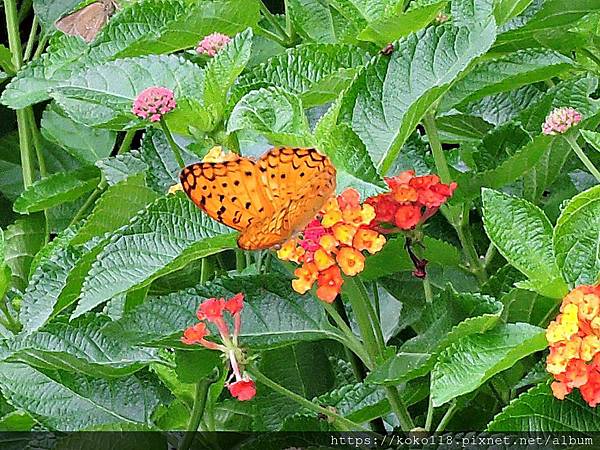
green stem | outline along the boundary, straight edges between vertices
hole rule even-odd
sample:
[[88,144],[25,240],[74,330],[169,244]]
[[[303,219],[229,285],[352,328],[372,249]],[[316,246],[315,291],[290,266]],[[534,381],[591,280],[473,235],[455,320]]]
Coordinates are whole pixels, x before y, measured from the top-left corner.
[[239,272],[243,271],[246,266],[246,259],[244,253],[244,251],[240,250],[235,250],[236,266],[236,270]]
[[356,276],[354,279],[359,289],[365,304],[367,307],[373,330],[374,330],[377,343],[379,350],[379,356],[383,356],[384,351],[385,347],[385,341],[381,327],[381,324],[379,315],[368,295],[367,289],[361,279]]
[[190,447],[195,436],[195,433],[198,429],[204,412],[209,388],[213,381],[209,379],[201,379],[196,385],[194,402],[190,418],[186,432],[179,448],[179,450],[188,450]]
[[207,257],[204,257],[201,262],[200,284],[204,284],[209,279],[211,271],[210,272],[211,266],[211,265]]
[[350,328],[333,305],[327,303],[323,303],[324,307],[337,326],[342,332],[345,338],[345,343],[360,359],[370,370],[372,367],[369,356],[364,346],[356,337]]
[[164,118],[161,118],[160,121],[161,127],[172,150],[174,154],[176,160],[181,169],[185,167],[185,163],[182,156],[181,150],[178,144],[174,140],[172,135]]
[[37,59],[42,53],[44,50],[49,39],[49,35],[45,33],[38,42],[38,44],[35,52],[32,59],[33,60]]
[[423,285],[425,297],[427,303],[432,303],[433,299],[433,293],[428,274],[423,279]]
[[279,23],[277,20],[269,10],[267,6],[261,0],[260,5],[260,9],[262,14],[273,27],[275,29],[276,33],[280,39],[284,42],[285,46],[288,46],[290,43],[290,37]]
[[296,42],[297,36],[296,31],[294,27],[291,19],[291,15],[288,4],[290,0],[284,0],[285,13],[286,23],[286,33],[289,37],[291,42]]
[[31,56],[33,49],[33,47],[37,33],[38,23],[39,25],[38,18],[35,14],[31,25],[30,32],[26,46],[23,58],[24,61],[28,61]]
[[16,332],[20,331],[21,326],[18,321],[14,318],[10,312],[6,303],[6,298],[0,299],[0,309],[7,320],[4,324],[5,327],[10,330]]
[[431,393],[429,396],[428,407],[425,424],[424,426],[425,430],[429,432],[431,428],[432,425],[434,408]]
[[427,135],[434,159],[437,171],[440,178],[443,183],[449,183],[452,181],[450,172],[440,139],[435,121],[434,113],[430,111],[431,112],[426,113],[423,119],[423,124]]
[[103,191],[107,186],[107,182],[101,181],[98,186],[87,199],[85,202],[73,217],[69,224],[71,226],[78,222],[84,215],[87,210],[93,205]]
[[34,146],[40,172],[41,177],[44,178],[46,177],[48,173],[44,155],[42,142],[40,134],[35,118],[32,107],[28,107],[24,109],[27,111],[29,127],[33,141],[33,146]]
[[136,130],[130,130],[128,131],[127,131],[123,138],[123,140],[117,152],[117,155],[120,155],[129,151],[131,145],[136,133]]
[[440,421],[435,431],[437,433],[443,432],[448,423],[451,419],[456,411],[457,407],[457,403],[453,402],[448,409]]
[[402,401],[398,392],[396,386],[386,386],[385,388],[386,394],[391,406],[392,410],[397,417],[402,431],[407,432],[411,430],[415,427],[414,423],[406,407]]
[[564,137],[570,145],[581,161],[586,167],[591,174],[600,182],[600,173],[578,144],[577,139],[573,134],[564,135]]
[[487,273],[479,256],[475,247],[469,224],[469,214],[466,205],[463,210],[463,216],[458,226],[455,226],[461,245],[469,263],[470,269],[477,278],[480,283],[484,283],[488,278]]
[[490,243],[486,252],[484,258],[483,264],[486,269],[491,263],[496,254],[496,248],[494,244]]
[[247,366],[246,370],[251,376],[255,380],[277,392],[282,395],[287,397],[313,412],[318,414],[322,414],[330,418],[338,428],[344,431],[371,431],[361,425],[346,418],[329,409],[325,408],[310,401],[280,385],[263,374],[254,366]]

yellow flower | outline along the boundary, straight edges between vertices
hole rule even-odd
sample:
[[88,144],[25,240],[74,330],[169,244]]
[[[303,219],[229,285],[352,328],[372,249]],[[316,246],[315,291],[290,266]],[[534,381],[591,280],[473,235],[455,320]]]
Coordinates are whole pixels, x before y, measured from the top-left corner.
[[333,226],[332,230],[335,238],[341,243],[346,245],[351,246],[354,236],[356,232],[356,227],[350,224],[346,223],[338,223]]
[[354,276],[361,272],[364,268],[365,257],[360,252],[356,250],[351,247],[343,247],[339,252],[336,259],[341,269],[345,275],[350,276]]
[[326,228],[332,227],[333,225],[342,220],[342,213],[337,200],[334,196],[334,198],[329,199],[324,208],[324,213],[321,222],[322,226]]
[[293,238],[284,243],[281,248],[277,251],[277,255],[279,259],[287,261],[292,261],[298,263],[300,262],[300,258],[305,254],[305,250],[299,245],[297,239]]

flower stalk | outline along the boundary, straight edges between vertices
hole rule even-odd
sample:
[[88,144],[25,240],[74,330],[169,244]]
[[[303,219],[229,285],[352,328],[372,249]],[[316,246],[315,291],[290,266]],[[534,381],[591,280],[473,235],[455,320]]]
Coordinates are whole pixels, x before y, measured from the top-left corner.
[[180,168],[185,168],[185,163],[182,154],[181,149],[177,143],[176,143],[164,118],[160,118],[160,123],[161,127],[170,146],[172,150],[176,160]]
[[564,137],[581,161],[585,166],[590,173],[600,182],[600,171],[596,168],[592,162],[587,156],[577,142],[577,136],[572,134],[565,134]]
[[198,431],[205,409],[208,393],[210,386],[213,382],[209,377],[201,380],[196,384],[194,401],[190,418],[185,435],[179,447],[179,450],[188,450],[193,442],[195,436],[195,432]]

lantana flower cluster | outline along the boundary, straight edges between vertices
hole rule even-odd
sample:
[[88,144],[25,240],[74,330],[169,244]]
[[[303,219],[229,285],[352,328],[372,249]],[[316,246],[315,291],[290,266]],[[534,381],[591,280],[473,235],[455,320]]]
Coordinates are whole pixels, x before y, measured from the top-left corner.
[[[241,328],[241,312],[244,306],[244,295],[240,293],[227,300],[223,298],[211,298],[204,301],[197,310],[198,323],[186,329],[181,340],[184,344],[191,345],[199,344],[209,349],[223,352],[231,367],[232,374],[226,385],[232,396],[241,401],[250,400],[255,396],[256,392],[255,382],[243,371],[244,355],[238,344],[238,340]],[[214,324],[218,330],[223,344],[221,344],[206,339],[210,334],[206,321]],[[223,313],[228,312],[232,317],[234,330],[232,335]]]
[[578,124],[582,120],[582,116],[578,111],[571,107],[564,107],[560,108],[556,108],[550,112],[542,126],[542,132],[546,135],[553,135],[562,134],[572,127]]
[[551,385],[554,396],[561,400],[575,388],[579,389],[582,397],[590,406],[595,407],[600,401],[600,285],[594,286],[583,285],[576,288],[564,297],[560,309],[560,313],[555,320],[551,322],[547,329],[546,336],[550,349],[546,367],[547,371],[553,375],[555,380]]
[[329,200],[319,215],[306,226],[300,238],[294,238],[286,242],[277,253],[280,259],[302,264],[293,272],[297,278],[292,281],[293,290],[303,294],[311,289],[316,281],[317,285],[316,296],[327,303],[332,303],[340,292],[343,282],[342,273],[348,276],[355,276],[364,269],[365,259],[364,251],[374,254],[381,250],[386,241],[385,237],[378,232],[369,228],[369,225],[375,217],[375,211],[372,205],[360,203],[360,196],[355,189],[348,189],[340,195]]
[[204,37],[198,44],[196,48],[197,53],[206,55],[210,57],[213,57],[232,40],[230,37],[224,34],[216,32]]
[[452,195],[457,186],[457,183],[446,184],[442,183],[437,175],[415,176],[415,171],[409,170],[401,173],[397,176],[384,179],[391,191],[367,199],[366,203],[374,207],[376,215],[371,225],[381,233],[390,233],[414,228],[424,222],[435,213]]
[[176,102],[173,91],[167,88],[155,86],[144,89],[141,93],[140,92],[134,101],[132,109],[133,114],[143,119],[148,119],[152,122],[158,122],[164,115],[173,110],[176,106]]

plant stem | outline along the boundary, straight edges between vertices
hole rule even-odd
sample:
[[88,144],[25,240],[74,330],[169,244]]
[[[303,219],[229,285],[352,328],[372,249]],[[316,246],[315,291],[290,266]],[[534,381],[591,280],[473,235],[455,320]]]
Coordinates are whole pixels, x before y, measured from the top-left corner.
[[443,432],[449,421],[450,421],[454,414],[457,408],[457,403],[453,402],[448,409],[440,421],[435,431],[437,433]]
[[344,335],[346,341],[345,345],[353,351],[367,367],[371,369],[372,367],[369,356],[364,346],[356,337],[350,328],[333,305],[326,303],[322,304],[330,316]]
[[[378,320],[372,323],[373,315],[370,309],[374,311],[373,307],[361,281],[356,277],[344,277],[343,292],[350,303],[368,354],[373,364],[375,364],[376,360],[384,356],[385,346],[383,342],[377,336],[381,335],[381,328]],[[400,397],[396,386],[386,386],[385,390],[392,409],[397,417],[403,431],[408,431],[414,428],[414,423]],[[374,331],[374,327],[379,327],[378,332]]]
[[465,205],[463,209],[462,218],[459,224],[455,226],[461,245],[469,263],[470,268],[480,283],[484,283],[488,278],[487,273],[479,256],[475,247],[472,235],[469,226],[469,214],[468,207]]
[[174,140],[166,122],[163,117],[160,120],[161,127],[172,150],[174,154],[176,160],[181,169],[185,167],[185,166],[180,147]]
[[433,293],[428,274],[423,279],[423,285],[425,297],[427,303],[432,303],[433,299]]
[[195,433],[198,429],[204,412],[209,388],[213,381],[207,378],[199,381],[196,385],[194,402],[190,418],[186,432],[179,448],[179,450],[188,450],[190,447],[195,436]]
[[243,271],[246,266],[246,261],[244,253],[242,250],[235,250],[236,266],[237,273]]
[[14,332],[19,332],[21,327],[18,321],[14,318],[10,312],[6,303],[6,298],[2,298],[0,301],[0,310],[2,312],[6,319],[5,327]]
[[127,131],[123,138],[123,140],[117,152],[117,156],[127,152],[130,149],[131,145],[136,133],[136,130],[131,130]]
[[427,135],[434,159],[437,171],[440,178],[443,183],[448,183],[452,182],[449,168],[441,143],[435,122],[434,113],[431,111],[426,113],[423,119],[423,124]]
[[41,139],[40,134],[35,118],[32,107],[25,108],[27,113],[29,122],[29,127],[33,140],[33,146],[34,146],[39,168],[40,174],[42,178],[46,177],[48,173],[43,152],[43,147]]
[[87,199],[85,202],[73,217],[68,225],[71,226],[78,222],[93,203],[95,202],[106,187],[107,185],[105,181],[101,181],[98,186]]
[[33,60],[37,59],[42,53],[44,50],[49,39],[49,35],[45,34],[39,39],[37,47],[32,59]]
[[[20,109],[16,111],[18,128],[20,152],[24,187],[27,188],[33,183],[34,178],[34,174],[32,162],[32,145],[28,128],[28,116],[26,110]],[[19,33],[19,25],[16,7],[15,0],[4,0],[4,5],[6,20],[9,45],[13,65],[17,73],[21,67],[23,63],[21,41]]]
[[286,23],[286,33],[289,37],[292,43],[296,41],[297,36],[291,18],[291,16],[288,3],[289,3],[289,0],[284,0],[285,13]]
[[591,174],[600,182],[600,171],[597,169],[578,144],[576,136],[572,134],[565,134],[564,137],[570,145],[581,161],[586,167]]
[[28,61],[31,56],[33,50],[33,46],[37,33],[38,23],[38,19],[35,14],[31,25],[30,32],[26,46],[23,58],[24,62]]
[[425,424],[424,426],[425,430],[429,432],[431,428],[432,425],[434,408],[431,393],[429,396],[428,407]]
[[264,385],[296,402],[302,406],[318,414],[323,414],[330,418],[337,427],[344,431],[370,431],[361,425],[346,418],[329,409],[325,408],[310,401],[280,385],[263,374],[254,366],[246,366],[246,371],[250,374],[252,378]]

